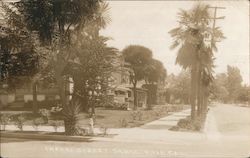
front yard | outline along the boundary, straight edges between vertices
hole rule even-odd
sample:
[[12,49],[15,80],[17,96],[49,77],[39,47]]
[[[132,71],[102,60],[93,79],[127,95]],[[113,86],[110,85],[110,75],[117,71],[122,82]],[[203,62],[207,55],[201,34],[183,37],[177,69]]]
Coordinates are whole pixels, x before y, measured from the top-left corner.
[[[179,111],[188,107],[183,105],[171,105],[157,105],[152,108],[152,110],[148,110],[140,109],[136,111],[115,110],[111,109],[106,109],[102,107],[96,108],[95,127],[100,128],[98,127],[111,128],[127,128],[140,126],[144,124],[168,115],[170,112],[174,112]],[[15,125],[18,129],[22,130],[24,125],[31,125],[36,129],[40,126],[54,126],[56,131],[57,127],[63,126],[64,123],[62,119],[57,119],[61,117],[54,117],[50,116],[46,118],[41,115],[35,115],[30,112],[16,112],[12,111],[8,113],[3,111],[1,114],[1,127],[2,131],[6,125]],[[81,113],[80,118],[79,125],[84,127],[88,127],[89,122],[88,115],[89,114]]]

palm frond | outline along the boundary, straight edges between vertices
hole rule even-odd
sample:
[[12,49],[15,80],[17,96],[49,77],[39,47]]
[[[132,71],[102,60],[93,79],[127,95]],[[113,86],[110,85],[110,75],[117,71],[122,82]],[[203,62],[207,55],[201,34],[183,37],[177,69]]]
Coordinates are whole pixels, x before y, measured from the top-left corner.
[[171,50],[175,49],[176,47],[180,45],[179,41],[177,40],[176,39],[170,47]]

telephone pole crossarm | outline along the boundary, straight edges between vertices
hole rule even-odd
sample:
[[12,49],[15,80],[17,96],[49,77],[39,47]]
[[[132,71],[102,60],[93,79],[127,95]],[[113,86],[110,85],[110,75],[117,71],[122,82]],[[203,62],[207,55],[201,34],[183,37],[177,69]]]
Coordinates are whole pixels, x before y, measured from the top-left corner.
[[211,37],[212,35],[211,40],[211,46],[213,42],[217,42],[219,41],[215,41],[214,36],[214,31],[216,23],[216,20],[220,20],[225,19],[225,16],[219,17],[217,17],[217,9],[227,9],[224,7],[219,7],[215,6],[217,7],[207,7],[210,8],[214,9],[214,13],[212,18],[209,18],[213,20],[212,33]]

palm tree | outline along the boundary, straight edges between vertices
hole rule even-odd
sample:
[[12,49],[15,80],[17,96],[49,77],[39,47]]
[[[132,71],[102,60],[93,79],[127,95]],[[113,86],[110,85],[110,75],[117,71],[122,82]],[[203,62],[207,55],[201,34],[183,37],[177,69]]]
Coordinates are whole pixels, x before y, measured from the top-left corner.
[[[106,98],[106,92],[109,87],[106,79],[110,76],[113,69],[113,60],[116,54],[116,48],[108,47],[106,42],[110,39],[99,35],[99,30],[106,27],[106,26],[111,20],[108,13],[109,8],[107,3],[101,3],[94,16],[93,20],[88,21],[83,29],[76,32],[72,35],[77,38],[72,38],[72,43],[74,43],[70,48],[72,55],[67,65],[68,71],[66,74],[72,77],[74,85],[73,89],[72,100],[69,102],[73,105],[66,106],[65,111],[66,111],[64,116],[68,119],[65,122],[65,127],[67,126],[69,130],[65,131],[71,135],[75,135],[79,134],[77,130],[77,125],[79,121],[78,116],[80,111],[79,107],[85,111],[83,112],[89,112],[89,109],[91,109],[91,116],[93,117],[95,113],[95,107],[98,102],[103,102],[102,98]],[[98,93],[98,96],[93,94]],[[93,93],[90,95],[89,93]]]
[[78,135],[80,134],[79,121],[81,109],[80,102],[77,102],[79,101],[74,99],[70,101],[70,103],[65,105],[62,112],[64,121],[65,130],[65,134],[68,135]]
[[[185,69],[191,69],[191,93],[190,97],[191,109],[191,118],[195,120],[197,112],[196,110],[198,106],[200,110],[202,103],[201,86],[201,78],[205,78],[205,72],[207,72],[206,75],[212,73],[213,54],[213,50],[217,50],[215,43],[216,40],[223,38],[223,35],[219,29],[219,28],[212,29],[210,26],[211,18],[208,10],[209,6],[200,3],[196,5],[189,11],[181,10],[178,14],[179,21],[179,26],[173,29],[169,32],[174,41],[170,48],[173,49],[179,47],[178,53],[176,59],[176,64],[180,65]],[[210,36],[213,35],[214,39],[211,43],[207,41],[207,36]]]

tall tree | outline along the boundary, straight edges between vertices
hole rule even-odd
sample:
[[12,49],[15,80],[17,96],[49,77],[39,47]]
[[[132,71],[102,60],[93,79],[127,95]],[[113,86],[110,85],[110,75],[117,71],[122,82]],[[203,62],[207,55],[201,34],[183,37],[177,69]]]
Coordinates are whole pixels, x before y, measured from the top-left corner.
[[238,94],[242,86],[241,84],[242,80],[242,79],[239,68],[232,66],[228,65],[227,68],[227,76],[226,87],[228,91],[229,95],[228,96],[228,101],[233,102],[235,102],[237,99]]
[[107,45],[108,38],[101,36],[94,36],[90,38],[90,36],[86,36],[82,33],[81,41],[76,41],[74,47],[72,50],[74,56],[71,60],[67,66],[66,74],[73,78],[74,87],[73,90],[73,97],[78,98],[85,112],[88,112],[89,108],[93,108],[91,113],[95,114],[94,108],[96,101],[96,97],[101,103],[101,99],[106,96],[109,88],[109,84],[108,80],[114,70],[115,66],[115,61],[117,54],[115,48],[109,47]]
[[166,76],[166,70],[161,61],[154,59],[152,59],[148,65],[147,64],[145,75],[145,80],[146,82],[151,84],[154,83],[158,82],[160,80],[164,80]]
[[148,89],[148,95],[147,100],[148,108],[150,109],[152,104],[156,103],[158,90],[159,86],[165,86],[163,85],[158,85],[165,82],[165,79],[167,74],[166,70],[161,61],[154,59],[153,58],[147,66],[146,65],[145,74],[145,79],[146,85],[143,86],[147,89]]
[[[72,44],[69,50],[72,54],[69,60],[63,73],[64,74],[73,79],[73,88],[72,101],[78,104],[85,112],[89,112],[90,116],[94,117],[95,113],[95,106],[104,102],[107,98],[108,91],[110,87],[109,80],[110,75],[114,69],[114,62],[116,58],[116,48],[108,47],[106,43],[110,39],[99,35],[100,29],[105,28],[110,21],[110,19],[107,13],[108,9],[108,3],[102,3],[98,9],[96,14],[94,18],[86,23],[84,28],[80,31],[75,32],[72,37]],[[77,134],[77,115],[71,115],[70,119],[65,123],[70,127],[67,133],[73,133]],[[67,110],[76,112],[69,107]],[[67,117],[67,111],[65,113]]]
[[[35,35],[28,30],[24,22],[24,17],[16,13],[13,8],[1,1],[1,8],[4,14],[4,23],[5,23],[2,27],[1,45],[0,64],[1,81],[8,85],[8,88],[13,90],[17,88],[21,88],[22,83],[28,80],[33,84],[33,79],[37,74],[39,72],[40,66],[43,62],[44,56],[39,50],[37,46]],[[38,108],[36,103],[34,101],[33,111],[36,112]],[[33,99],[36,100],[36,92],[34,91]]]
[[173,74],[168,77],[168,92],[173,96],[175,100],[180,100],[180,102],[187,104],[189,103],[190,88],[190,72],[188,71],[184,71],[183,69],[177,76],[173,75]]
[[[12,49],[11,55],[18,56],[20,57],[20,50],[26,56],[22,58],[22,62],[28,61],[22,64],[18,63],[12,68],[18,69],[19,75],[17,74],[9,76],[12,82],[8,85],[15,88],[15,85],[21,84],[17,82],[22,78],[23,82],[27,82],[27,78],[32,85],[33,93],[33,110],[35,113],[38,111],[37,100],[37,85],[40,80],[47,81],[51,80],[51,75],[49,75],[51,71],[48,71],[48,63],[52,56],[51,48],[46,46],[42,46],[39,41],[37,34],[29,30],[26,23],[24,15],[19,13],[13,3],[8,3],[1,0],[1,8],[3,12],[4,20],[5,25],[1,27],[5,27],[5,34],[7,35],[9,44],[11,45]],[[9,62],[15,63],[16,62],[21,62],[15,59],[20,59],[15,57],[10,59]],[[4,63],[5,66],[9,64]],[[28,69],[26,68],[31,67]],[[21,72],[26,72],[24,73]]]
[[137,85],[138,81],[145,79],[145,74],[148,64],[150,64],[150,63],[152,59],[152,51],[149,49],[145,47],[137,45],[131,45],[127,47],[122,51],[123,56],[125,60],[128,64],[127,65],[130,69],[130,81],[131,81],[133,85],[134,101],[134,109],[136,110],[138,105],[137,100]]
[[27,28],[31,31],[35,31],[37,32],[41,42],[45,45],[53,46],[52,47],[54,53],[53,62],[53,66],[60,94],[62,103],[65,106],[67,102],[66,97],[65,90],[65,86],[66,78],[62,76],[62,72],[63,72],[66,66],[71,54],[69,50],[71,43],[71,33],[82,29],[87,21],[93,19],[94,15],[96,11],[99,6],[99,0],[88,0],[84,1],[78,0],[45,0],[41,1],[31,0],[21,0],[12,4],[16,7],[16,8],[20,14],[24,15]]
[[213,83],[211,87],[211,89],[213,96],[212,94],[212,99],[219,101],[226,102],[226,101],[228,98],[228,90],[226,88],[227,78],[227,74],[225,73],[221,73],[216,75]]
[[[196,107],[201,107],[201,103],[202,93],[204,90],[201,91],[201,86],[210,84],[212,78],[213,58],[213,50],[216,51],[215,41],[223,38],[223,35],[218,27],[213,29],[210,26],[211,18],[208,10],[209,6],[198,3],[190,11],[180,10],[178,15],[179,21],[179,27],[173,29],[169,32],[174,40],[172,46],[169,48],[173,49],[179,47],[178,54],[177,53],[176,63],[180,65],[185,69],[191,69],[191,93],[190,97],[191,109],[191,118],[195,120],[196,112]],[[213,42],[207,42],[207,36],[213,36]]]
[[246,85],[244,85],[244,87],[243,85],[239,91],[237,98],[238,101],[242,103],[248,103],[249,106],[250,98],[250,87]]
[[10,4],[14,7],[15,12],[23,16],[25,24],[29,31],[36,33],[38,36],[42,45],[50,47],[51,53],[53,51],[50,64],[52,65],[53,70],[59,90],[61,101],[64,108],[65,118],[65,125],[66,133],[72,135],[77,134],[76,125],[75,123],[71,125],[69,124],[69,120],[75,120],[78,111],[79,101],[74,99],[69,105],[67,102],[67,97],[65,91],[65,87],[67,76],[64,72],[65,72],[69,61],[73,58],[72,55],[74,55],[71,50],[72,50],[73,34],[82,32],[84,28],[88,22],[94,19],[98,16],[100,10],[101,0],[84,0],[86,1],[78,0],[45,0],[41,1],[33,0],[21,0]]

